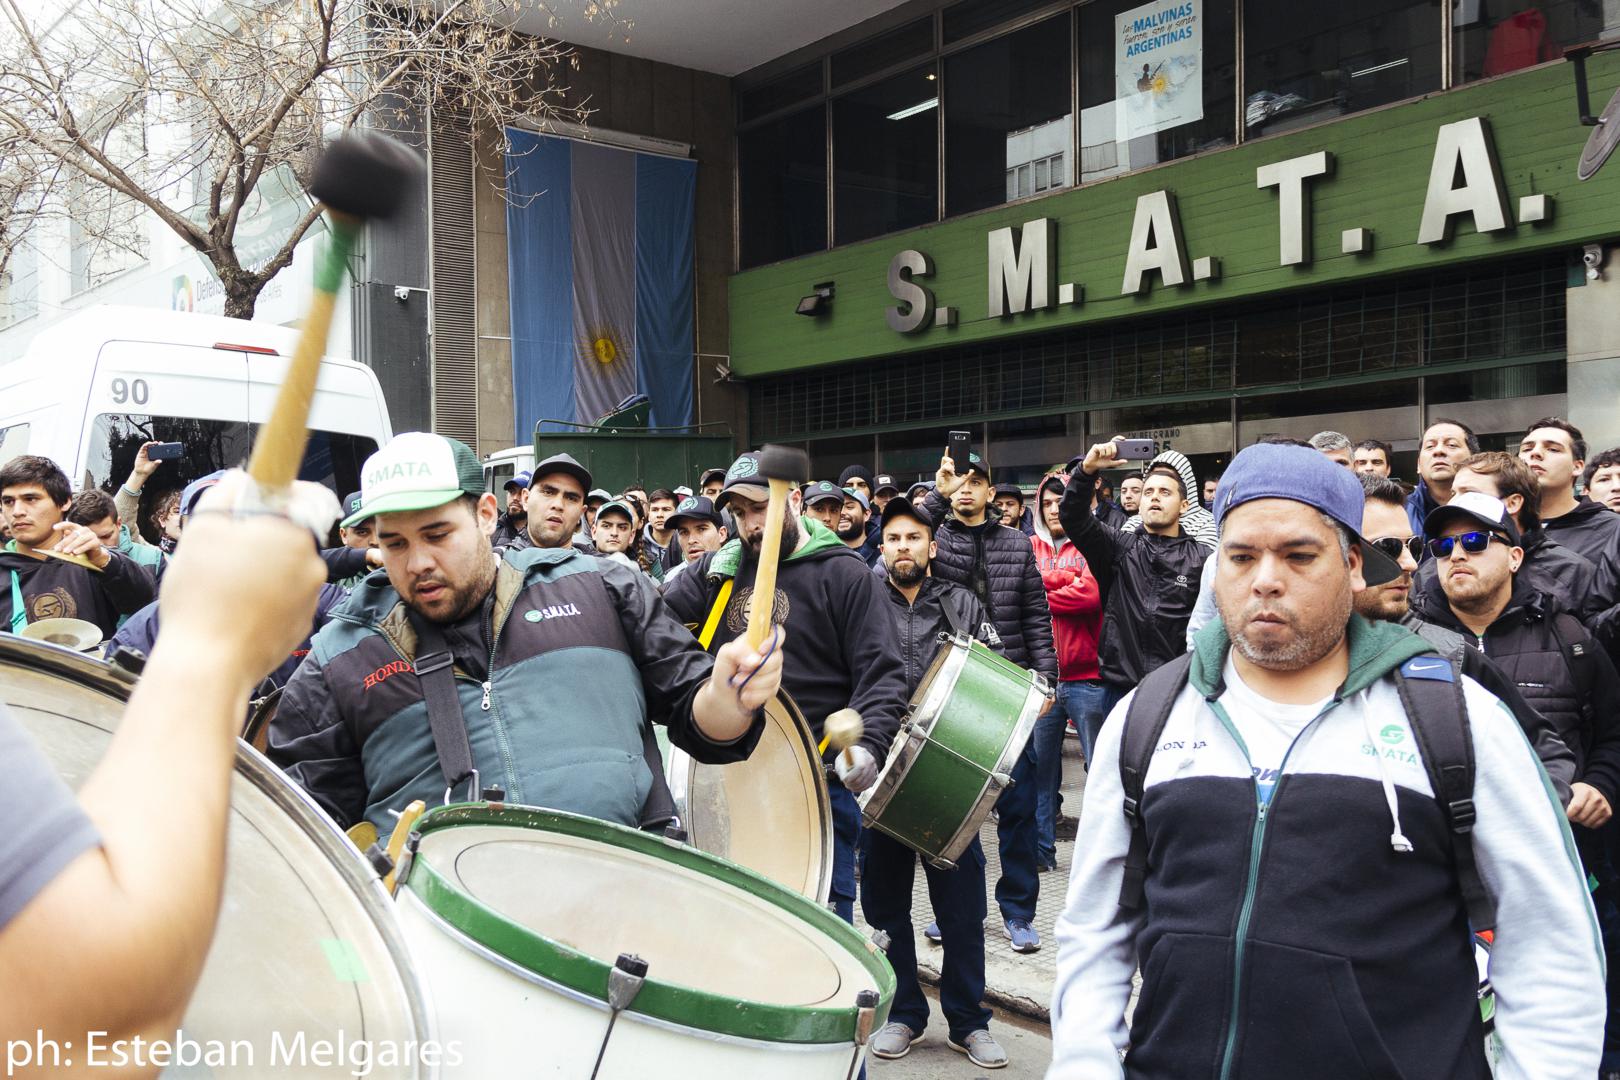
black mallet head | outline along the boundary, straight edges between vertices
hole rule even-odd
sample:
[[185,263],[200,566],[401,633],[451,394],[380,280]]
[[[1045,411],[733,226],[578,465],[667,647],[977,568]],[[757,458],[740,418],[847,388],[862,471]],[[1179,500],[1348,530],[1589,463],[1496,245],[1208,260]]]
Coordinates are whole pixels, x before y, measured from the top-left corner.
[[807,453],[800,449],[780,445],[768,444],[761,447],[758,458],[759,474],[768,480],[786,481],[800,485],[808,479],[809,462]]
[[395,212],[413,181],[423,170],[422,160],[415,151],[395,140],[372,132],[347,134],[327,147],[317,162],[309,189],[313,196],[333,211],[359,219],[387,218]]

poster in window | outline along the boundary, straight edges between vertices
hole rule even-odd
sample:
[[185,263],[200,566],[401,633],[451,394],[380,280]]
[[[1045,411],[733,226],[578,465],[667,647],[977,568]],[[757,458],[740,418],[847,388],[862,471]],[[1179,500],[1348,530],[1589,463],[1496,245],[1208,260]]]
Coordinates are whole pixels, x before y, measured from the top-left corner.
[[1202,120],[1202,24],[1200,9],[1205,0],[1160,0],[1115,15],[1117,116],[1120,142]]

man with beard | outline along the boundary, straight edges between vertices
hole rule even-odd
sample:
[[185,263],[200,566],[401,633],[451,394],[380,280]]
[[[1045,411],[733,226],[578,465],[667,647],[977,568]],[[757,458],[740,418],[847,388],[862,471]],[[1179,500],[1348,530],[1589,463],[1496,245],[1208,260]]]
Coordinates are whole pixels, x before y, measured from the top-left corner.
[[[896,622],[908,696],[913,695],[940,647],[941,634],[968,633],[994,649],[998,643],[982,606],[969,590],[928,574],[934,550],[932,520],[904,499],[894,499],[881,517],[887,597]],[[938,997],[949,1027],[948,1044],[980,1068],[1002,1068],[1008,1057],[987,1029],[992,1014],[981,1003],[985,987],[985,857],[977,835],[951,871],[924,864],[924,872],[944,954]],[[877,829],[863,830],[862,912],[868,924],[889,934],[888,959],[896,975],[897,988],[888,1023],[872,1036],[871,1049],[876,1058],[893,1059],[905,1056],[926,1030],[929,1007],[918,980],[911,909],[917,852]]]
[[[989,463],[975,453],[960,467],[949,455],[942,457],[934,487],[923,508],[939,525],[934,534],[938,552],[931,569],[934,575],[967,587],[982,602],[1000,638],[1006,659],[1043,676],[1051,688],[1059,678],[1048,603],[1029,539],[1017,528],[998,524],[989,513],[994,484]],[[1039,870],[1035,754],[1033,745],[1027,745],[1012,770],[1013,786],[1003,791],[997,802],[997,835],[1002,874],[996,885],[996,897],[1010,947],[1017,953],[1032,953],[1040,948],[1040,937],[1033,925],[1039,891]]]
[[526,530],[527,520],[525,500],[531,477],[530,472],[520,472],[504,483],[503,489],[507,497],[506,509],[497,521],[497,527],[493,542],[494,546],[501,547],[511,543]]
[[[1143,478],[1138,475],[1132,475],[1121,481],[1118,487],[1119,500],[1118,505],[1128,516],[1136,516],[1139,512],[1140,499],[1143,488]],[[1206,491],[1212,495],[1212,490],[1206,486]]]
[[[433,806],[499,785],[511,803],[544,806],[633,827],[667,822],[671,807],[648,722],[666,723],[671,741],[701,761],[721,763],[746,759],[764,727],[761,708],[780,686],[780,649],[763,659],[741,641],[706,655],[670,615],[652,582],[634,570],[561,547],[492,553],[488,542],[498,513],[494,496],[484,493],[478,459],[463,443],[430,433],[397,435],[362,468],[363,506],[350,518],[375,517],[386,573],[368,577],[335,612],[288,684],[269,731],[269,756],[344,828],[366,821],[386,836],[397,814],[418,798]],[[569,534],[571,525],[540,506],[531,524]],[[536,473],[560,487],[579,481],[554,469]]]
[[1525,701],[1516,684],[1462,634],[1422,618],[1412,607],[1411,596],[1427,572],[1439,564],[1432,559],[1419,566],[1417,555],[1423,541],[1413,536],[1404,508],[1406,493],[1399,483],[1375,474],[1359,475],[1366,497],[1361,533],[1368,543],[1396,561],[1402,573],[1383,585],[1371,586],[1354,594],[1354,611],[1368,620],[1396,623],[1423,637],[1440,654],[1460,663],[1462,671],[1504,702],[1524,730],[1563,805],[1569,805],[1576,758],[1549,722]]
[[[1352,473],[1309,448],[1256,444],[1237,454],[1216,493],[1220,554],[1216,585],[1220,619],[1199,632],[1196,651],[1152,674],[1105,724],[1084,795],[1086,828],[1057,932],[1060,948],[1052,1007],[1054,1058],[1048,1080],[1185,1076],[1195,1062],[1205,1075],[1334,1077],[1397,1076],[1484,1080],[1492,1075],[1476,996],[1478,983],[1466,897],[1496,931],[1492,961],[1498,1077],[1590,1080],[1599,1062],[1602,968],[1591,911],[1562,816],[1517,725],[1499,702],[1414,635],[1352,614],[1354,592],[1398,577],[1399,567],[1359,535],[1364,495]],[[1473,765],[1469,801],[1446,808],[1428,775],[1457,757],[1427,755],[1440,734]],[[1140,963],[1141,995],[1129,1032],[1122,1020]],[[1408,716],[1405,698],[1456,703]]]
[[[836,535],[811,519],[799,517],[801,496],[794,491],[784,520],[773,615],[789,634],[781,683],[805,716],[819,745],[827,715],[847,707],[858,711],[864,722],[864,734],[848,755],[825,754],[826,763],[835,765],[837,777],[828,782],[836,835],[831,900],[840,917],[852,922],[855,896],[854,854],[861,818],[855,795],[873,785],[906,709],[907,700],[896,630],[886,611],[881,581]],[[741,535],[706,555],[671,582],[664,595],[672,612],[695,632],[710,635],[705,643],[712,651],[745,637],[770,489],[759,473],[759,454],[743,453],[728,471],[720,506],[729,507]]]
[[1417,465],[1420,481],[1407,498],[1406,507],[1413,534],[1423,536],[1423,522],[1429,513],[1450,500],[1455,473],[1463,461],[1480,451],[1478,439],[1466,424],[1447,418],[1436,418],[1422,434]]
[[867,496],[856,490],[846,490],[840,506],[836,529],[837,537],[870,567],[881,561],[882,556],[879,538],[868,530],[869,504]]

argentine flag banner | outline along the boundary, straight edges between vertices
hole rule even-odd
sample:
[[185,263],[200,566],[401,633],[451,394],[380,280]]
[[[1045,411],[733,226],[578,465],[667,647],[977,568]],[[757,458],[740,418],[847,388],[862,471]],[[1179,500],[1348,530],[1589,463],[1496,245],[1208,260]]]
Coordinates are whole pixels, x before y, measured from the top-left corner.
[[549,419],[591,424],[633,393],[650,397],[652,426],[684,425],[693,422],[693,301],[695,161],[507,129],[511,147],[506,157],[509,279],[516,442],[530,443],[538,420]]

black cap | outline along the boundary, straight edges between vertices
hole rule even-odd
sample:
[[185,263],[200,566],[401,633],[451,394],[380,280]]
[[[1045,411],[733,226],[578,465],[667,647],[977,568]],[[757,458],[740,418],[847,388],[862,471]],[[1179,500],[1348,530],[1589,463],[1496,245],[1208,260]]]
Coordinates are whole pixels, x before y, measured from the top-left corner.
[[710,468],[704,470],[700,475],[697,486],[701,488],[710,482],[711,478],[719,479],[723,483],[726,477],[726,470],[722,468]]
[[991,475],[991,467],[988,461],[976,452],[969,452],[969,462],[967,468],[958,470],[958,475],[965,477],[971,473],[976,472],[985,478],[987,482],[993,483]]
[[994,495],[998,497],[1006,495],[1015,497],[1022,503],[1025,498],[1024,493],[1018,485],[1010,483],[1001,483],[994,486]]
[[880,495],[886,491],[899,493],[899,488],[893,477],[887,474],[879,474],[874,478],[873,487],[873,495]]
[[909,499],[897,498],[890,500],[882,513],[880,528],[886,528],[891,521],[907,518],[923,523],[932,533],[936,527],[934,520],[928,513],[914,506]]
[[356,491],[344,497],[341,506],[342,517],[346,518],[359,511],[362,504],[362,492]]
[[769,483],[760,473],[760,453],[754,450],[742,453],[725,473],[725,484],[720,494],[714,501],[718,508],[724,508],[732,494],[737,494],[754,502],[765,502],[769,497]]
[[808,486],[804,494],[804,501],[807,506],[817,502],[830,501],[835,501],[841,506],[846,494],[845,490],[839,486],[829,481],[818,481]]
[[680,503],[675,511],[666,521],[666,528],[675,529],[682,520],[707,521],[718,528],[722,525],[723,519],[719,512],[715,510],[712,502],[709,498],[701,496],[689,496]]
[[572,456],[565,453],[560,453],[551,456],[537,463],[530,474],[533,482],[537,482],[547,475],[560,473],[572,476],[581,484],[582,490],[587,492],[592,488],[593,482],[591,473]]
[[1477,524],[1507,539],[1514,547],[1522,543],[1517,526],[1502,500],[1477,492],[1455,494],[1450,501],[1430,512],[1423,522],[1425,536],[1438,537],[1449,523],[1458,519]]

